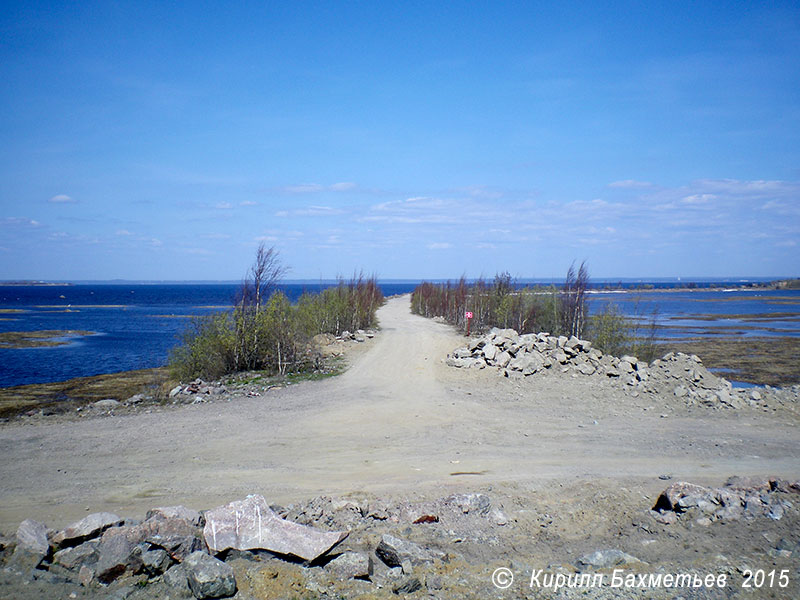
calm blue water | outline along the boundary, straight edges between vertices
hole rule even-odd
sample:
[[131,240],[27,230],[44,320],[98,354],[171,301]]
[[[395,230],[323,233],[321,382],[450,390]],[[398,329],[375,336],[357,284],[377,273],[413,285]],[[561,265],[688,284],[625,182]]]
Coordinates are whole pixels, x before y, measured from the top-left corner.
[[[0,387],[33,383],[60,381],[75,377],[161,366],[187,324],[187,317],[217,311],[232,304],[238,285],[231,284],[170,285],[101,284],[64,286],[0,286],[0,309],[20,309],[20,313],[0,312],[0,331],[71,330],[94,331],[96,335],[73,339],[68,345],[52,348],[0,349]],[[667,330],[665,335],[685,336],[695,328],[699,334],[721,324],[733,327],[755,326],[759,329],[732,330],[737,335],[800,335],[800,320],[752,322],[735,319],[709,322],[691,318],[698,314],[728,315],[772,313],[795,313],[794,319],[800,319],[800,291],[737,291],[702,290],[691,292],[628,292],[591,294],[590,310],[598,310],[607,300],[616,303],[624,314],[647,317],[656,309],[659,323],[681,326],[681,330]],[[382,292],[387,295],[411,292],[417,283],[381,283]],[[293,285],[282,286],[290,299],[296,300],[304,290],[317,291],[327,284]]]

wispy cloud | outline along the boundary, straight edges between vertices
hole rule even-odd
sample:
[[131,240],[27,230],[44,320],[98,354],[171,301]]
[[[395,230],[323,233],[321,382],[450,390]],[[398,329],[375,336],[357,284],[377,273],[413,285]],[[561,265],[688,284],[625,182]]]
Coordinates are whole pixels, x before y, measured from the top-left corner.
[[451,243],[445,242],[434,242],[427,245],[427,248],[433,250],[440,250],[449,249],[453,247]]
[[52,197],[48,200],[49,203],[64,204],[72,204],[77,203],[77,200],[67,195],[63,194],[59,194]]
[[298,216],[302,217],[331,216],[343,214],[343,210],[329,206],[319,205],[313,205],[311,206],[288,210],[281,210],[273,214],[278,217],[283,217]]
[[317,183],[305,183],[289,185],[278,188],[280,192],[288,194],[311,194],[325,192],[343,192],[354,191],[360,189],[356,183],[352,182],[338,182],[329,185],[325,185]]
[[21,217],[5,217],[0,220],[0,225],[10,227],[27,227],[40,227],[41,223],[35,220],[27,218]]
[[634,189],[638,189],[651,187],[653,183],[632,179],[627,179],[613,182],[607,185],[611,188]]

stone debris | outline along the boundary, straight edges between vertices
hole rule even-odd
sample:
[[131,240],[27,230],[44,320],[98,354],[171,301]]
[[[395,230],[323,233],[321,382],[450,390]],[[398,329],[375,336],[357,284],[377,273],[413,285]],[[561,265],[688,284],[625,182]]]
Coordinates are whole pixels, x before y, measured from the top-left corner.
[[710,488],[686,482],[675,482],[661,493],[651,511],[651,515],[658,521],[665,524],[694,519],[697,524],[705,525],[718,521],[737,521],[744,518],[749,519],[764,517],[779,521],[793,504],[783,495],[788,494],[800,494],[800,481],[792,482],[775,478],[731,477],[723,488]]
[[250,495],[245,500],[235,501],[205,513],[206,523],[203,532],[207,545],[212,552],[218,553],[231,548],[239,550],[249,550],[260,549],[283,555],[292,555],[310,562],[325,554],[347,537],[349,532],[328,532],[319,530],[280,518],[269,506],[261,495]]
[[[541,531],[542,539],[558,535],[552,514],[540,513],[535,501],[515,500],[510,514],[486,493],[460,493],[432,500],[390,502],[361,494],[345,498],[318,497],[290,507],[270,506],[262,496],[251,496],[201,514],[185,507],[162,507],[149,510],[145,522],[121,521],[102,529],[87,523],[109,521],[92,515],[58,532],[49,532],[44,524],[29,520],[21,523],[16,540],[0,538],[0,587],[11,597],[93,597],[147,600],[158,598],[364,597],[387,598],[405,594],[463,599],[496,595],[486,571],[487,560],[507,554],[517,542]],[[665,527],[635,517],[632,532],[644,531],[648,538],[660,531],[671,538],[681,534],[674,524],[709,525],[716,521],[759,518],[774,531],[765,536],[762,552],[772,560],[796,560],[800,550],[796,537],[797,510],[789,500],[789,494],[800,494],[800,482],[773,478],[731,477],[725,486],[715,489],[684,482],[674,483],[664,490],[650,514]],[[619,568],[637,572],[663,568],[647,545],[625,535],[626,550],[640,548],[629,554],[613,544],[587,553],[546,568],[564,575]],[[58,549],[56,537],[67,530],[84,533],[71,539],[74,545]],[[36,565],[14,563],[15,553],[36,551]],[[262,544],[250,543],[257,534],[252,514],[261,515]],[[327,545],[339,539],[343,550],[333,555]],[[532,572],[532,565],[510,564],[517,572]],[[332,535],[322,546],[315,546],[319,535]],[[220,542],[219,536],[236,541],[241,548]],[[288,551],[300,535],[300,550]],[[349,534],[321,529],[345,528]],[[316,547],[311,555],[303,549],[309,544]],[[217,524],[218,540],[215,546],[212,535]],[[264,544],[265,532],[274,543]],[[649,504],[639,507],[644,516]],[[212,539],[203,541],[210,528]]]
[[679,399],[687,405],[715,408],[767,407],[767,398],[774,404],[797,403],[800,399],[800,385],[782,389],[765,386],[761,391],[754,389],[734,389],[731,383],[707,370],[698,356],[671,352],[649,363],[629,355],[614,357],[594,348],[591,342],[574,337],[554,336],[547,333],[527,334],[520,335],[515,330],[493,328],[488,334],[472,340],[465,346],[456,349],[446,357],[445,363],[452,367],[481,369],[492,367],[505,377],[526,377],[548,373],[562,373],[588,377],[600,377],[618,381],[633,393],[665,394]]

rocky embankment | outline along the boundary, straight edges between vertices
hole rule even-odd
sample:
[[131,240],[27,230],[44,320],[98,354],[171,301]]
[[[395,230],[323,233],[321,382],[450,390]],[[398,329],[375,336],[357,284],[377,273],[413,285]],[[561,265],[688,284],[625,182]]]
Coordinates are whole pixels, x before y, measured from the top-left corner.
[[671,352],[649,363],[632,356],[617,357],[605,354],[588,341],[576,337],[554,336],[544,333],[519,335],[515,330],[493,328],[488,334],[470,341],[468,345],[454,350],[445,360],[449,366],[461,368],[494,368],[504,377],[524,377],[554,374],[573,376],[597,377],[614,380],[635,394],[657,394],[673,396],[689,406],[699,405],[714,408],[726,408],[796,406],[800,397],[800,386],[796,385],[790,388],[734,388],[730,382],[714,374],[704,367],[698,356]]
[[[771,478],[732,478],[721,488],[708,488],[685,482],[670,484],[653,503],[638,497],[627,527],[616,528],[613,537],[621,547],[607,544],[578,553],[565,552],[558,535],[565,535],[564,514],[546,512],[532,499],[514,498],[508,508],[485,493],[460,493],[428,501],[387,501],[370,497],[343,499],[324,497],[285,507],[271,505],[259,494],[202,512],[179,506],[153,508],[142,522],[108,513],[94,513],[60,530],[49,530],[45,524],[28,519],[21,523],[13,537],[0,539],[0,596],[18,598],[98,598],[138,600],[172,598],[390,598],[399,596],[446,598],[496,597],[498,590],[490,575],[501,564],[524,573],[529,567],[519,562],[521,551],[528,560],[542,554],[561,558],[540,568],[552,575],[600,574],[607,579],[612,568],[646,573],[674,569],[701,575],[712,567],[699,565],[695,554],[684,564],[647,548],[691,536],[698,526],[710,537],[716,534],[752,536],[751,528],[764,532],[766,556],[781,568],[796,563],[800,548],[796,535],[797,511],[794,505],[800,492],[800,483]],[[743,579],[745,567],[724,563],[714,566],[715,574],[730,576],[732,588]],[[600,585],[588,597],[611,598],[618,592]],[[669,597],[674,590],[655,590],[651,597]],[[541,543],[551,551],[543,553]]]

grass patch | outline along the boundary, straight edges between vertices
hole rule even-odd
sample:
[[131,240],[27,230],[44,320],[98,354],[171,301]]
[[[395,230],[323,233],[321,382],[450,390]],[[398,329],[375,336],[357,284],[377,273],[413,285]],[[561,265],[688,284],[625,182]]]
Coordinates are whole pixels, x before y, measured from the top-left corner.
[[666,340],[659,346],[665,351],[679,351],[700,356],[706,367],[717,369],[729,369],[736,373],[730,379],[761,385],[786,386],[800,383],[800,338],[794,337],[748,338],[734,338],[729,337],[712,339],[694,338],[676,340]]
[[164,368],[132,371],[71,379],[63,382],[24,385],[0,389],[0,417],[11,417],[35,409],[43,409],[55,413],[68,412],[79,406],[107,398],[112,398],[123,401],[138,393],[144,393],[160,398],[166,395],[168,384],[168,371]]
[[27,348],[54,347],[70,344],[71,339],[56,339],[59,338],[69,338],[93,335],[95,332],[76,330],[41,330],[39,331],[13,331],[0,333],[0,348],[12,348],[16,349]]

